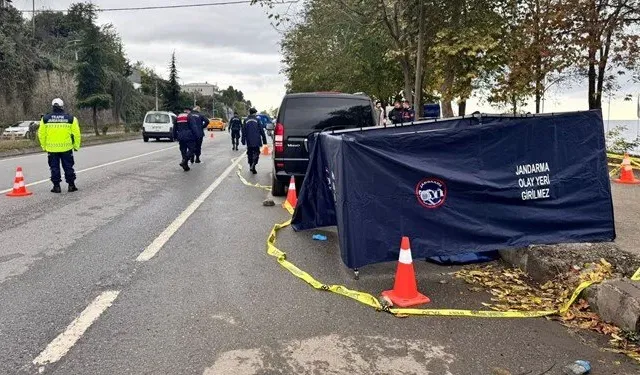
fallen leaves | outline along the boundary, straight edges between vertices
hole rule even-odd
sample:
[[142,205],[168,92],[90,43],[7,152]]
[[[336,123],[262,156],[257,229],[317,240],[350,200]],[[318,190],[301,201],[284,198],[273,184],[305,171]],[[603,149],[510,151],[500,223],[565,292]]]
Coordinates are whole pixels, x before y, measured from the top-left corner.
[[[610,278],[612,274],[612,265],[602,258],[597,262],[575,266],[564,275],[540,285],[534,282],[521,269],[506,269],[492,265],[478,266],[462,269],[454,275],[472,285],[469,290],[476,292],[484,289],[491,294],[491,303],[481,303],[487,308],[498,311],[559,311],[580,283],[588,281],[597,283]],[[598,315],[590,310],[588,302],[584,299],[579,298],[565,313],[547,318],[559,321],[565,326],[572,328],[592,331],[609,336],[611,348],[606,350],[624,354],[640,362],[640,336],[636,334],[632,335],[611,324],[602,321]]]

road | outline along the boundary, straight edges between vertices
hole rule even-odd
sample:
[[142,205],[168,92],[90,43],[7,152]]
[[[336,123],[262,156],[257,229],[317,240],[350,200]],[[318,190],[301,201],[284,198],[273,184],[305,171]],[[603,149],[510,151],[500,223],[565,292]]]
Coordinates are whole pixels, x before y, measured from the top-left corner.
[[[266,191],[243,185],[235,174],[237,164],[246,164],[240,152],[231,151],[228,133],[215,132],[215,139],[205,139],[202,164],[185,173],[178,166],[178,149],[171,143],[134,141],[85,148],[76,154],[79,193],[51,195],[45,156],[41,154],[0,160],[0,179],[10,188],[17,165],[23,167],[27,181],[34,196],[26,198],[0,197],[0,374],[312,374],[491,374],[496,367],[517,374],[539,374],[555,364],[554,370],[577,359],[588,359],[594,366],[593,374],[635,374],[639,369],[626,357],[599,349],[607,346],[601,337],[581,332],[573,332],[552,321],[541,319],[396,318],[336,295],[315,291],[280,267],[265,251],[265,239],[273,224],[288,219],[283,208],[262,206]],[[392,285],[394,263],[362,268],[359,281],[340,262],[335,233],[327,232],[328,242],[311,241],[312,232],[294,233],[289,227],[280,233],[277,245],[289,254],[287,258],[320,280],[378,294]],[[431,308],[481,308],[488,295],[470,291],[466,285],[448,274],[456,269],[415,262],[421,290],[432,298]],[[269,165],[263,156],[256,176],[245,174],[251,182],[269,183]]]

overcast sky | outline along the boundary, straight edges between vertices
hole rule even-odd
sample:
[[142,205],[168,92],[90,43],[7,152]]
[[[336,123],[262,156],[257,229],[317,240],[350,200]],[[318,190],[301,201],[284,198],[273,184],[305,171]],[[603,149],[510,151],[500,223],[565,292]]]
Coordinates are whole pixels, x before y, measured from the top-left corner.
[[[278,107],[285,91],[285,78],[281,73],[281,57],[279,45],[280,35],[270,24],[264,9],[246,4],[183,9],[105,12],[99,14],[98,23],[111,23],[116,27],[124,42],[127,55],[132,62],[140,60],[164,77],[168,76],[168,64],[171,54],[175,49],[181,83],[204,82],[214,83],[223,88],[231,85],[243,91],[259,110]],[[551,90],[544,105],[545,112],[558,112],[587,109],[586,83],[578,83],[570,87],[558,87]],[[611,103],[610,119],[636,119],[637,96],[640,91],[640,85],[622,81],[623,90]],[[221,2],[226,0],[93,0],[92,2],[102,8],[136,7]],[[65,9],[76,0],[35,0],[36,9]],[[468,104],[468,111],[497,112],[493,108],[473,98]],[[33,0],[13,0],[14,5],[19,9],[31,9]],[[623,92],[636,94],[632,102],[622,101]],[[608,118],[607,100],[603,100],[603,118]],[[529,110],[533,112],[535,108],[531,106]]]

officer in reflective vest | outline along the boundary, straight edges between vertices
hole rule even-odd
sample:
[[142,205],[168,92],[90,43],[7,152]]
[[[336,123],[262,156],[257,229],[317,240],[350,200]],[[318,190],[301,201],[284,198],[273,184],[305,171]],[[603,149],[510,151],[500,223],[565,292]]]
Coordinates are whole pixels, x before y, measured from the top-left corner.
[[40,144],[43,150],[48,153],[48,162],[51,173],[51,180],[53,184],[52,193],[61,193],[61,173],[60,164],[62,164],[69,192],[74,192],[78,190],[75,184],[76,176],[74,169],[74,159],[73,150],[78,151],[81,143],[81,136],[79,124],[77,118],[65,112],[62,99],[57,98],[52,101],[52,112],[43,116],[40,121],[38,132],[38,136]]

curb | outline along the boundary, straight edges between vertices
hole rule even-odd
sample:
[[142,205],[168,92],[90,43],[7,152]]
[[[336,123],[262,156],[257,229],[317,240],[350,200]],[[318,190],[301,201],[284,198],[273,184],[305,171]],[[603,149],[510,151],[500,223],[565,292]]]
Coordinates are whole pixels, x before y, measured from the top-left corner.
[[[136,135],[129,137],[109,139],[96,139],[90,138],[82,142],[82,147],[88,147],[105,144],[115,143],[129,141],[137,139],[140,137],[140,133],[131,133]],[[20,156],[33,154],[44,153],[40,147],[30,147],[32,148],[17,149],[5,151],[0,152],[0,159],[4,158]]]
[[[614,272],[631,275],[640,264],[640,256],[623,251],[613,243],[586,243],[584,244],[567,244],[532,246],[523,249],[505,250],[499,251],[501,258],[507,263],[523,270],[534,280],[540,283],[544,283],[551,280],[560,274],[568,272],[573,266],[595,261],[604,258],[614,266]],[[625,330],[640,332],[640,282],[634,282],[627,278],[614,278],[592,286],[585,290],[584,295],[592,308],[604,321],[612,323]],[[576,254],[580,254],[579,259],[575,259]]]

